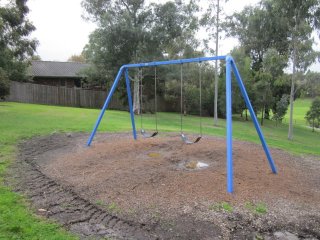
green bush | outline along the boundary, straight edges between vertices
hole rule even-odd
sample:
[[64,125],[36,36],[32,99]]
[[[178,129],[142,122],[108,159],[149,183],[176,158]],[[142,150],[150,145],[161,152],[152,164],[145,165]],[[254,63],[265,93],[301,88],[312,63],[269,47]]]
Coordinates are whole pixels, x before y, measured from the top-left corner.
[[6,72],[1,68],[0,69],[0,99],[2,99],[7,95],[9,94],[10,90],[10,84],[8,76]]

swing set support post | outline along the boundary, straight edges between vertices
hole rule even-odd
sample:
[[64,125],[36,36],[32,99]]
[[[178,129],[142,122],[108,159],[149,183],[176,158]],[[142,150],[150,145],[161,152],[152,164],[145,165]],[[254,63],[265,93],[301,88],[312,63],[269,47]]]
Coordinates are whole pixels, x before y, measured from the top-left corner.
[[257,133],[259,137],[264,150],[266,155],[271,169],[274,174],[276,174],[277,170],[274,162],[271,156],[268,146],[266,142],[259,124],[255,113],[252,106],[242,80],[239,72],[236,66],[234,61],[232,59],[231,63],[232,69],[235,75],[238,84],[242,95],[245,101],[247,107],[250,113],[251,118],[253,122]]
[[233,191],[233,169],[232,148],[232,86],[231,82],[232,78],[231,73],[231,63],[232,59],[229,55],[226,58],[226,122],[227,128],[226,133],[227,137],[226,141],[227,149],[226,155],[227,155],[226,163],[227,167],[227,191],[230,193],[234,192]]
[[137,140],[137,137],[135,124],[133,108],[131,92],[130,81],[129,79],[128,68],[125,69],[125,74],[126,86],[128,98],[129,107],[130,115],[131,119],[132,129],[134,140]]
[[125,68],[122,66],[118,72],[118,73],[113,84],[105,102],[102,108],[98,118],[96,122],[92,132],[87,142],[87,146],[90,146],[94,137],[98,127],[107,108],[115,91],[118,84],[121,78],[122,73]]

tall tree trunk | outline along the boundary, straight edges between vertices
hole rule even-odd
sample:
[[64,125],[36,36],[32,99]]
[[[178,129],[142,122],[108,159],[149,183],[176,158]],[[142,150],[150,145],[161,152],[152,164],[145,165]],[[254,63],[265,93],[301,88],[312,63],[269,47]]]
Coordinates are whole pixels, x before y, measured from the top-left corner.
[[133,95],[133,110],[135,114],[139,115],[141,113],[140,104],[140,85],[139,76],[137,73],[134,77],[134,85],[133,90],[134,88]]
[[289,122],[288,139],[291,140],[293,139],[293,112],[294,96],[294,72],[292,78],[291,83],[290,100],[290,107]]
[[313,132],[315,131],[314,127],[315,129],[315,123],[314,122],[315,122],[313,118],[313,124],[312,123],[313,128],[312,132]]
[[269,120],[270,118],[270,110],[268,106],[266,109],[265,107],[264,114],[264,118]]
[[[218,62],[216,59],[215,64],[215,74],[214,91],[215,91],[214,96],[214,125],[217,126],[218,124],[218,112],[217,108],[218,104]],[[219,0],[217,0],[217,4],[216,21],[216,40],[215,44],[216,44],[215,54],[218,55],[219,45],[218,47],[219,39],[219,10],[220,12]]]
[[264,120],[264,105],[261,110],[261,126],[263,126]]
[[290,100],[290,108],[289,121],[288,138],[289,140],[293,140],[293,114],[294,96],[295,90],[294,88],[295,84],[296,66],[296,50],[295,37],[294,35],[293,44],[293,69],[291,83]]

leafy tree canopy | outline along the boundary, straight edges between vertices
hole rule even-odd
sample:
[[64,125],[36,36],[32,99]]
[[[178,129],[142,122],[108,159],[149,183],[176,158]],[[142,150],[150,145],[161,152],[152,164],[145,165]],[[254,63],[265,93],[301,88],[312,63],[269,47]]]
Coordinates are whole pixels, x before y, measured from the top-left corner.
[[84,58],[83,54],[77,55],[75,54],[71,56],[68,58],[68,61],[75,62],[85,63],[86,61],[85,56]]
[[6,72],[1,68],[0,69],[0,99],[1,99],[7,95],[9,94],[10,86],[9,78],[8,77]]
[[198,21],[194,14],[198,9],[196,4],[191,0],[189,4],[185,4],[178,0],[174,2],[168,2],[164,4],[146,4],[144,0],[83,0],[82,5],[86,11],[86,18],[98,23],[98,27],[90,36],[89,42],[85,47],[83,52],[86,59],[94,64],[104,82],[107,79],[111,80],[121,65],[126,63],[146,61],[163,58],[166,56],[173,58],[179,56],[191,55],[195,52],[193,50],[198,44],[194,37],[194,33],[198,26]]
[[20,81],[25,79],[25,71],[27,66],[27,62],[26,60],[32,56],[36,48],[37,44],[37,40],[30,40],[29,36],[31,32],[35,30],[35,27],[30,23],[26,17],[29,11],[28,7],[26,5],[27,0],[17,0],[15,1],[11,0],[8,4],[0,7],[0,68],[7,73],[6,74],[10,80],[16,80]]
[[320,73],[318,72],[316,72],[308,71],[305,76],[306,80],[306,83],[303,87],[303,92],[304,96],[311,97],[313,98],[317,96],[320,96]]
[[313,130],[313,132],[315,127],[319,127],[320,121],[320,98],[318,97],[313,100],[315,101],[313,101],[309,111],[306,114],[305,119],[309,122],[312,127]]
[[276,107],[274,111],[274,114],[272,118],[277,122],[282,122],[283,119],[286,114],[288,108],[289,102],[289,95],[284,94],[278,102],[276,102]]
[[287,26],[285,20],[275,12],[270,2],[268,1],[262,1],[262,4],[255,6],[245,7],[243,11],[234,13],[233,15],[228,17],[228,22],[226,26],[228,29],[229,36],[236,36],[245,50],[247,54],[249,54],[253,61],[253,70],[259,70],[262,66],[262,64],[264,55],[269,48],[274,48],[282,55],[286,55],[289,43],[288,42],[286,30]]

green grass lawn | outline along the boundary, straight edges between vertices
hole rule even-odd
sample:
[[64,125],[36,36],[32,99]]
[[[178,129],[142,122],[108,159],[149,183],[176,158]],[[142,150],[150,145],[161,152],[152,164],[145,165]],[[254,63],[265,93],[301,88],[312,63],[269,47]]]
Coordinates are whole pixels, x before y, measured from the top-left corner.
[[[13,192],[3,184],[3,177],[6,169],[10,162],[14,160],[16,152],[16,145],[19,140],[29,138],[36,135],[46,135],[55,132],[68,132],[75,131],[90,132],[100,111],[99,110],[38,105],[14,103],[0,103],[0,129],[1,133],[0,138],[0,239],[75,239],[56,225],[43,221],[28,210],[28,205],[21,196]],[[296,154],[311,154],[320,155],[319,141],[320,137],[320,133],[314,133],[302,126],[296,125],[294,131],[294,141],[287,141],[287,132],[288,128],[286,124],[276,126],[274,122],[266,121],[262,129],[265,135],[268,144],[272,147],[280,148]],[[100,125],[98,132],[105,131],[115,132],[116,131],[131,131],[130,115],[126,112],[116,111],[107,111]],[[233,122],[233,132],[234,138],[258,143],[259,140],[252,123],[237,119],[239,120]],[[169,131],[180,132],[180,115],[173,113],[159,113],[159,131],[165,132]],[[225,120],[220,120],[219,127],[213,127],[213,118],[202,118],[203,129],[203,133],[208,135],[225,136]],[[184,118],[184,130],[187,132],[198,132],[199,121],[198,117],[188,116]],[[144,116],[144,125],[145,129],[152,130],[154,127],[154,115],[148,114]],[[137,129],[139,129],[140,123],[140,117],[136,118]],[[298,109],[295,114],[304,111]],[[299,108],[299,103],[294,106]]]
[[[309,110],[313,99],[308,98],[306,99],[296,99],[294,102],[294,112],[293,110],[294,116],[293,121],[294,125],[296,125],[307,126],[308,124],[306,120],[304,118],[308,110]],[[289,123],[289,108],[284,118],[284,123]]]

